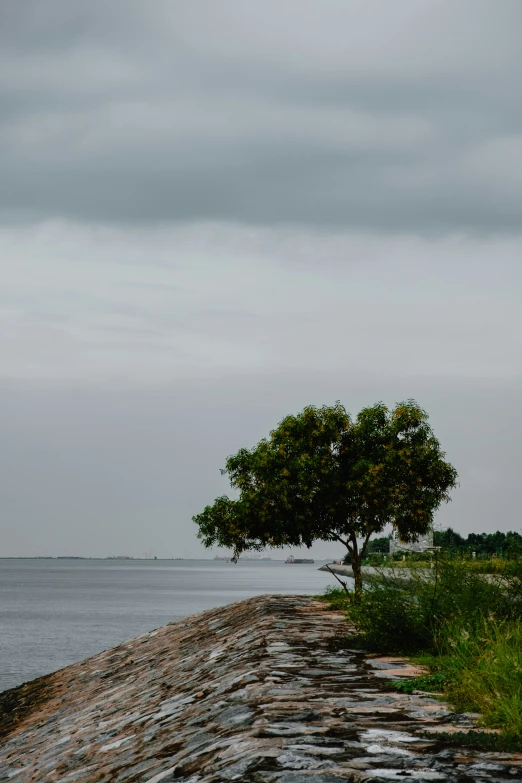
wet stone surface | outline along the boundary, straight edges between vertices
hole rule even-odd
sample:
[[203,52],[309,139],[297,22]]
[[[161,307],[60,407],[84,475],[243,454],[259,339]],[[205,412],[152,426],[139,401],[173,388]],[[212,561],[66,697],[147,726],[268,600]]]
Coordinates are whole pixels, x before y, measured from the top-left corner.
[[[18,783],[132,783],[244,781],[262,783],[338,783],[342,781],[522,781],[522,754],[482,752],[445,746],[435,732],[445,727],[473,726],[473,716],[453,716],[444,704],[426,695],[395,694],[385,689],[385,677],[411,673],[404,660],[372,657],[349,649],[344,618],[309,597],[299,596],[264,596],[200,614],[141,636],[83,662],[1,695],[5,710],[1,717],[0,780]],[[434,731],[427,740],[420,732]]]

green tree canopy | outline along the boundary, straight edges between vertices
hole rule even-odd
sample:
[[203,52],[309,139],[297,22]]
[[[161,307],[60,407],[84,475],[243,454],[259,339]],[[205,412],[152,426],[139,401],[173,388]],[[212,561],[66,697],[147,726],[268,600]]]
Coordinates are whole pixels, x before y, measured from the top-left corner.
[[434,531],[434,545],[446,549],[458,549],[462,547],[465,540],[455,531],[450,527],[449,527],[443,531]]
[[222,473],[228,475],[231,486],[239,493],[237,498],[221,497],[193,518],[199,528],[198,536],[207,547],[217,545],[233,549],[236,557],[245,550],[290,546],[310,546],[316,541],[337,541],[347,547],[354,573],[356,596],[361,592],[361,564],[371,535],[382,531],[387,523],[392,523],[403,541],[412,541],[429,530],[436,508],[449,498],[448,492],[456,483],[457,472],[444,458],[444,454],[428,423],[428,416],[414,400],[396,404],[392,411],[381,403],[361,410],[354,422],[340,402],[330,407],[306,407],[301,413],[285,417],[275,429],[252,449],[241,449],[227,460]]
[[470,554],[474,552],[478,555],[491,556],[492,554],[510,557],[520,557],[522,553],[522,535],[515,531],[487,533],[471,533],[465,538],[450,528],[434,532],[434,544],[448,551],[458,554]]

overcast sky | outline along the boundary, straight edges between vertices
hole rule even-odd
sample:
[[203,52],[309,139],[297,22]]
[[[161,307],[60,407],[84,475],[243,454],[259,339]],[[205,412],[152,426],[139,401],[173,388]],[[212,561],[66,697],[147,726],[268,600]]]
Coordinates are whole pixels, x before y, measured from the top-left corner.
[[[220,0],[46,0],[3,0],[0,6],[0,300],[1,555],[46,554],[196,556],[202,552],[191,517],[228,488],[219,471],[227,455],[257,442],[286,414],[339,399],[354,414],[365,405],[414,397],[428,410],[434,429],[461,478],[452,503],[440,510],[436,521],[462,532],[522,529],[518,488],[522,463],[521,362],[522,214],[522,3],[518,0]],[[316,545],[315,555],[341,554],[331,545]]]

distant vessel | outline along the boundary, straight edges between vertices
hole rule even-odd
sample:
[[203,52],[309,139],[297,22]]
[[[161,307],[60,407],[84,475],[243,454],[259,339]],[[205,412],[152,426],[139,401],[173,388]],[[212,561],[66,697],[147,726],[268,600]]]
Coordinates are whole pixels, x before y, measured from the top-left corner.
[[309,558],[295,558],[291,555],[286,559],[285,563],[290,564],[307,564],[314,563],[314,560]]
[[[265,556],[253,555],[255,556],[239,556],[238,561],[266,561],[271,560],[271,557]],[[214,560],[227,561],[231,561],[231,556],[225,556],[215,555]]]

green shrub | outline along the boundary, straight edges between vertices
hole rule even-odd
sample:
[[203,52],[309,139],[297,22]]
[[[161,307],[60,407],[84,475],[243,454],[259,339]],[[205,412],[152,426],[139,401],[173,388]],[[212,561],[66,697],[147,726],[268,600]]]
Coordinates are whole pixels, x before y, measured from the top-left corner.
[[317,598],[329,604],[330,608],[338,610],[346,610],[350,603],[347,594],[343,589],[330,586],[328,586],[325,591],[324,595],[320,596],[317,596]]
[[423,611],[423,607],[412,593],[404,587],[391,582],[388,584],[376,583],[364,594],[360,603],[349,607],[349,618],[361,635],[361,643],[366,648],[381,652],[412,652],[429,646],[431,637]]
[[400,652],[411,653],[422,650],[437,650],[440,642],[439,636],[450,623],[469,624],[486,616],[493,615],[500,620],[513,620],[522,618],[522,583],[519,576],[507,571],[486,577],[475,568],[469,568],[465,562],[456,560],[442,560],[433,569],[417,568],[409,570],[406,578],[403,569],[381,571],[369,585],[363,594],[361,602],[350,606],[349,615],[351,621],[362,636],[362,642],[367,648],[385,652]]

